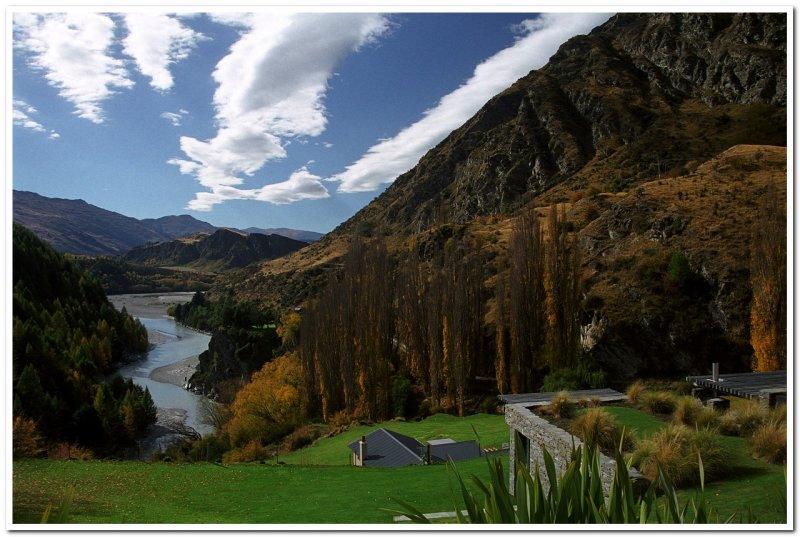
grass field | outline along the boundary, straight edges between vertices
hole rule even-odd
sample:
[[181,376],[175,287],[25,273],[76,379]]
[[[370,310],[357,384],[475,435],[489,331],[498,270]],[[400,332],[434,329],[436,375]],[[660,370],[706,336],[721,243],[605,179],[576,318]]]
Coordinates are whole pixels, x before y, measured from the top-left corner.
[[508,428],[502,415],[484,414],[476,414],[461,418],[446,414],[437,414],[420,421],[389,421],[375,425],[354,427],[339,435],[329,438],[321,438],[313,445],[280,457],[281,461],[290,464],[317,465],[350,465],[350,451],[347,445],[379,427],[386,428],[415,438],[423,443],[431,439],[447,437],[457,440],[476,440],[475,431],[482,447],[497,447],[509,441]]
[[[15,523],[37,522],[48,503],[57,503],[69,486],[75,488],[75,495],[70,521],[92,523],[389,523],[392,515],[381,509],[397,507],[390,498],[409,500],[425,512],[450,511],[454,509],[447,470],[443,465],[384,469],[357,468],[349,466],[347,444],[378,426],[355,427],[336,437],[319,439],[316,444],[281,458],[285,465],[261,464],[241,464],[225,467],[208,463],[193,464],[96,461],[23,460],[13,462],[13,514]],[[724,517],[750,509],[760,522],[783,522],[785,514],[781,498],[786,496],[783,468],[753,460],[747,453],[744,438],[722,437],[733,453],[733,477],[706,485],[706,497],[714,509]],[[479,414],[463,418],[439,414],[419,422],[396,421],[378,424],[421,440],[445,436],[458,440],[475,439],[474,427],[483,446],[498,446],[507,440],[507,429],[502,416]],[[648,414],[626,407],[607,407],[621,423],[642,438],[664,426],[664,422]],[[474,474],[485,479],[487,473],[485,460],[471,460],[457,464],[463,476]],[[694,495],[691,489],[679,492],[684,502]]]
[[[389,497],[408,499],[435,512],[453,510],[445,465],[382,469],[347,467],[312,467],[241,464],[224,467],[208,463],[183,464],[134,462],[25,460],[14,462],[14,479],[13,518],[16,523],[38,522],[47,504],[57,502],[69,485],[76,489],[69,522],[89,523],[390,523],[392,515],[380,509],[398,507]],[[486,474],[486,460],[479,459],[458,464],[464,473]]]
[[[786,496],[786,483],[784,477],[784,467],[770,464],[755,460],[747,453],[746,440],[738,437],[720,436],[734,457],[730,460],[731,476],[719,481],[706,484],[706,498],[711,506],[724,518],[735,513],[747,514],[749,509],[757,517],[758,523],[785,522],[785,506],[779,499]],[[608,410],[615,415],[618,421],[641,438],[653,433],[666,424],[649,414],[632,408],[609,406]],[[684,501],[693,496],[693,490],[683,490],[678,494]]]

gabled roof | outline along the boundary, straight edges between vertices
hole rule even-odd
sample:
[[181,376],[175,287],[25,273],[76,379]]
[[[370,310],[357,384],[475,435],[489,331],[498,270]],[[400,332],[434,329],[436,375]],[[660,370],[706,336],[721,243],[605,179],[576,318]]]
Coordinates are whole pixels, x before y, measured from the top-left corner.
[[[364,466],[395,467],[421,463],[424,450],[422,444],[413,438],[380,427],[366,436],[367,446],[367,455]],[[359,444],[359,439],[347,445],[351,451],[358,454]]]
[[467,460],[480,457],[481,455],[480,447],[475,440],[456,442],[452,441],[448,443],[430,444],[431,458],[431,462],[435,463],[440,462]]

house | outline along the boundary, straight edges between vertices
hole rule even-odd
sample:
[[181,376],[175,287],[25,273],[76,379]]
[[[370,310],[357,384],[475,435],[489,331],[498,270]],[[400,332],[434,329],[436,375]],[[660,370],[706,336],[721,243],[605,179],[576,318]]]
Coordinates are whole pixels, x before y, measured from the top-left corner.
[[448,438],[428,441],[426,447],[426,457],[430,464],[447,462],[448,460],[459,461],[476,458],[481,456],[480,448],[477,442],[473,441],[465,441],[457,442]]
[[433,440],[423,444],[415,439],[384,428],[380,428],[347,445],[351,452],[351,464],[355,466],[378,467],[399,467],[411,465],[443,463],[450,459],[457,461],[480,457],[481,453],[479,445],[473,441],[457,442],[449,438]]

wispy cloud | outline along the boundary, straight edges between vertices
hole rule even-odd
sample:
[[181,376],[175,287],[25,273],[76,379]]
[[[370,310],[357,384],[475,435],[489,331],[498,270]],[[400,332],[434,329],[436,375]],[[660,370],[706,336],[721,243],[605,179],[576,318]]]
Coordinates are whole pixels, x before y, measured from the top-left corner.
[[169,121],[173,126],[177,127],[182,125],[182,120],[185,115],[188,115],[188,111],[181,109],[176,112],[172,112],[166,111],[161,113],[160,117]]
[[380,141],[368,149],[364,155],[330,180],[340,182],[339,191],[346,192],[372,191],[393,180],[398,176],[413,167],[424,154],[476,113],[489,99],[532,70],[542,67],[562,43],[573,36],[586,33],[594,27],[608,19],[608,14],[559,14],[545,14],[536,19],[526,21],[517,28],[521,34],[512,45],[487,59],[476,67],[472,76],[461,86],[441,99],[436,106],[424,112],[422,119],[403,129],[394,137]]
[[114,39],[114,20],[105,14],[73,12],[40,14],[30,13],[14,13],[13,25],[16,47],[29,53],[28,62],[31,67],[42,71],[47,82],[58,89],[59,95],[73,104],[77,115],[96,123],[104,122],[101,103],[115,93],[115,89],[128,88],[133,86],[122,60],[113,57],[109,51]]
[[177,18],[166,14],[146,13],[127,13],[123,16],[129,34],[123,39],[124,53],[133,58],[140,72],[151,79],[150,86],[161,91],[169,90],[173,85],[173,78],[169,68],[171,64],[186,58],[194,47],[201,41],[207,38],[202,34],[186,26]]
[[[38,110],[24,101],[19,99],[13,99],[13,106],[12,115],[14,125],[37,132],[48,133],[48,129],[43,126],[40,122],[30,117],[38,114]],[[53,130],[49,130],[48,138],[52,139],[56,139],[60,138],[60,134]]]
[[214,98],[218,132],[208,141],[185,136],[180,139],[180,148],[187,157],[171,159],[170,163],[178,165],[182,173],[192,174],[210,192],[200,193],[188,206],[197,210],[209,210],[215,204],[230,199],[257,199],[277,203],[328,196],[327,191],[317,178],[305,170],[299,170],[285,181],[247,190],[237,188],[247,176],[252,176],[270,160],[286,157],[287,142],[298,137],[318,136],[326,129],[326,118],[324,101],[329,79],[343,58],[385,33],[388,28],[387,18],[376,14],[298,14],[292,15],[227,14],[213,17],[217,22],[241,28],[241,36],[217,66],[212,76],[218,85]]

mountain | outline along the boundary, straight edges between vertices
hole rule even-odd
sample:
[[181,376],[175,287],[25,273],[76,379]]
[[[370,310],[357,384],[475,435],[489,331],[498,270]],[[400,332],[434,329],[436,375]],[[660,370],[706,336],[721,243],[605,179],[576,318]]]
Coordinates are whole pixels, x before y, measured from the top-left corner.
[[144,225],[160,234],[167,239],[187,236],[197,233],[212,233],[218,228],[203,221],[198,220],[189,215],[172,215],[162,217],[155,219],[144,219],[140,220]]
[[307,243],[275,234],[246,233],[222,228],[210,234],[202,233],[183,238],[135,247],[123,256],[126,261],[152,266],[183,266],[210,271],[217,271],[242,267],[255,262],[278,258],[304,247]]
[[285,228],[262,228],[250,227],[242,230],[240,230],[246,233],[257,233],[266,235],[275,234],[301,241],[308,243],[314,242],[320,239],[325,234],[312,231],[300,230]]
[[[488,102],[361,211],[316,242],[278,262],[264,262],[222,279],[217,288],[271,306],[288,307],[314,297],[336,270],[354,237],[382,237],[398,259],[412,250],[429,259],[451,242],[467,243],[495,260],[487,268],[486,288],[507,270],[507,247],[512,221],[523,208],[534,208],[542,215],[555,205],[563,209],[583,247],[584,295],[582,325],[597,336],[592,351],[609,371],[622,375],[699,365],[709,358],[710,349],[718,349],[720,359],[741,360],[748,352],[748,314],[750,297],[748,257],[751,230],[764,210],[766,190],[775,190],[786,200],[786,16],[782,14],[638,14],[617,14],[591,32],[566,41],[543,68],[531,72]],[[673,295],[660,283],[674,253],[707,283],[697,296]]]
[[32,192],[13,190],[13,220],[26,227],[59,251],[71,253],[97,255],[124,253],[133,247],[144,243],[167,240],[193,233],[214,231],[215,227],[187,215],[162,217],[158,219],[140,220],[94,206],[82,200],[74,200],[46,197]]
[[[97,255],[120,255],[137,246],[149,243],[166,241],[199,233],[212,234],[219,228],[188,215],[175,215],[140,220],[94,206],[82,200],[51,198],[31,192],[13,190],[13,220],[26,227],[59,251],[76,254]],[[318,239],[323,235],[316,232],[283,228],[248,228],[245,233],[275,234],[309,243]]]

